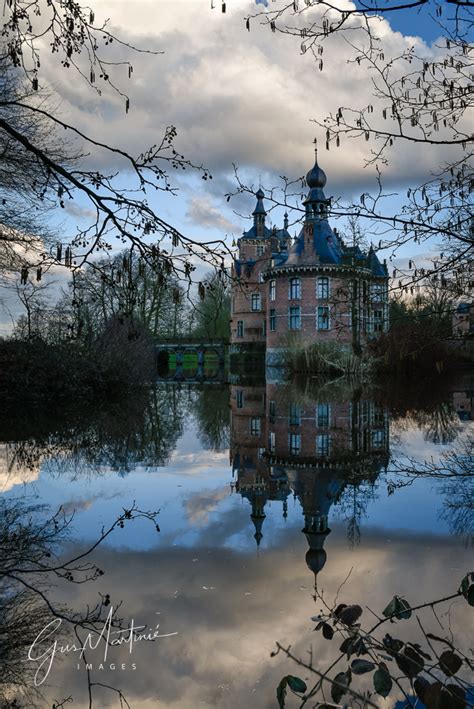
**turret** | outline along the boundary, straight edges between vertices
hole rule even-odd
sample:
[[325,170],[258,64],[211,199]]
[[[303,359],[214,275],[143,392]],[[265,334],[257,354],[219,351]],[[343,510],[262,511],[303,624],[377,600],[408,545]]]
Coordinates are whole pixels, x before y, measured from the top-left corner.
[[255,195],[257,199],[257,203],[255,209],[253,213],[254,221],[254,225],[255,235],[258,237],[263,237],[265,233],[265,222],[266,212],[263,203],[264,194],[261,188],[260,188]]
[[317,149],[315,149],[315,163],[313,167],[306,175],[306,180],[309,192],[304,202],[306,210],[305,221],[323,220],[327,219],[330,204],[330,200],[325,197],[323,189],[326,184],[327,180],[325,172],[319,166],[317,160]]

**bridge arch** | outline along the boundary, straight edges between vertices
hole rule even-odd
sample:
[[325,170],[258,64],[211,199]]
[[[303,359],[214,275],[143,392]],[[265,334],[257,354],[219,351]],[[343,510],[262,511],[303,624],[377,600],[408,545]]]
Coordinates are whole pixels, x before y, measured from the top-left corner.
[[[160,378],[191,382],[195,381],[216,380],[222,377],[225,364],[225,358],[226,344],[222,342],[209,342],[198,340],[194,341],[160,342],[156,344],[156,355],[157,371]],[[190,371],[185,365],[186,355],[195,355],[197,363]],[[210,372],[209,360],[210,356],[214,360],[215,364]],[[174,356],[175,368],[171,371],[171,361]]]

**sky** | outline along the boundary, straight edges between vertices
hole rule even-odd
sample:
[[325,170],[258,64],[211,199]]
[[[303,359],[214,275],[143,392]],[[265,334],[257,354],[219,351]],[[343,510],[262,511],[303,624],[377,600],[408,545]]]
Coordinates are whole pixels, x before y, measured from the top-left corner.
[[[131,59],[134,71],[130,80],[125,67],[110,70],[113,81],[130,96],[130,111],[126,115],[123,97],[105,89],[100,96],[72,70],[60,67],[46,44],[41,50],[41,81],[51,91],[61,117],[95,139],[137,154],[159,141],[167,125],[177,126],[176,149],[195,164],[204,164],[212,173],[213,181],[204,181],[192,171],[170,173],[178,195],[152,195],[151,202],[156,211],[182,232],[197,239],[225,238],[229,246],[247,229],[255,201],[248,194],[226,201],[226,194],[235,190],[234,165],[247,184],[266,189],[281,185],[281,175],[293,180],[305,174],[313,165],[313,138],[320,139],[319,162],[328,175],[326,195],[357,200],[362,193],[375,190],[375,167],[363,167],[369,148],[365,141],[342,141],[340,149],[325,150],[323,132],[313,123],[341,106],[363,106],[374,102],[370,79],[365,68],[346,64],[352,53],[342,36],[334,37],[325,49],[323,71],[319,71],[312,53],[301,54],[301,39],[272,32],[255,17],[248,32],[244,18],[266,8],[252,0],[227,0],[224,15],[220,0],[199,0],[134,0],[132,13],[129,0],[97,0],[94,4],[97,21],[110,18],[109,29],[128,44],[153,50],[158,54],[136,53],[117,43],[107,49],[109,59]],[[397,209],[408,185],[419,184],[443,158],[443,149],[429,151],[399,144],[390,151],[388,166],[381,166],[383,183],[392,195],[387,201],[387,210]],[[428,55],[435,52],[436,26],[424,13],[410,12],[403,15],[393,12],[392,25],[384,19],[376,24],[387,54],[397,54],[412,46]],[[77,222],[87,217],[87,206],[80,201],[67,205],[61,231],[72,233]],[[99,170],[112,171],[122,167],[116,158],[94,149],[89,159]],[[282,209],[268,216],[269,223],[282,224]],[[396,255],[403,261],[413,256],[413,249]],[[124,184],[132,184],[131,175],[124,174]],[[9,319],[3,312],[3,327]],[[424,246],[421,257],[428,255]]]
[[[245,30],[244,17],[260,8],[251,0],[228,0],[224,15],[217,0],[212,10],[210,0],[135,0],[133,15],[127,0],[100,0],[96,4],[97,17],[111,17],[110,26],[119,37],[135,45],[164,52],[156,56],[129,54],[135,68],[130,82],[122,68],[113,79],[130,95],[131,109],[126,116],[122,98],[106,92],[98,98],[86,83],[73,79],[67,71],[59,72],[48,54],[43,61],[43,75],[58,93],[62,112],[90,134],[136,153],[157,141],[166,125],[173,124],[178,129],[177,149],[196,164],[204,163],[213,172],[213,182],[203,182],[197,177],[176,175],[175,182],[180,189],[180,198],[158,200],[157,207],[187,231],[240,234],[245,225],[233,209],[248,215],[254,208],[250,198],[225,203],[225,194],[236,187],[232,169],[235,163],[244,177],[254,185],[275,186],[282,174],[295,179],[312,167],[314,136],[324,145],[324,137],[312,119],[321,119],[341,105],[365,105],[373,100],[366,70],[355,65],[345,72],[350,52],[342,39],[336,39],[324,58],[324,71],[318,72],[313,56],[300,53],[300,39],[273,33],[253,19],[250,33]],[[328,176],[327,192],[333,196],[358,197],[361,192],[374,186],[374,168],[363,168],[368,149],[364,142],[356,141],[330,151],[320,150],[320,162]],[[426,175],[433,163],[433,156],[421,150],[415,162],[412,148],[399,147],[390,154],[390,165],[383,170],[387,186],[402,185]],[[394,53],[413,45],[428,52],[421,39],[409,34],[408,26],[420,33],[425,25],[419,18],[416,22],[397,20],[407,35],[392,30],[387,22],[380,22],[380,33],[388,50]],[[103,155],[93,155],[96,162],[109,166],[111,162]],[[429,40],[433,37],[432,27],[426,23]]]

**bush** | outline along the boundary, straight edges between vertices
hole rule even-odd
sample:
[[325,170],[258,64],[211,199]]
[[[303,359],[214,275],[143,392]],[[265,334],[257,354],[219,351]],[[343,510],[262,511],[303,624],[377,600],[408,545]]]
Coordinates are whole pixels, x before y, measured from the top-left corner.
[[144,385],[153,378],[155,367],[154,347],[150,337],[132,322],[118,318],[109,322],[105,329],[87,346],[78,342],[63,342],[59,344],[48,344],[41,339],[27,340],[12,339],[0,341],[0,397],[5,405],[17,406],[22,403],[37,406],[53,404],[58,405],[88,400],[113,399],[127,394],[131,389]]
[[304,345],[298,340],[292,338],[287,340],[283,357],[283,363],[291,372],[308,373],[313,373],[325,376],[351,376],[363,378],[369,375],[374,367],[374,361],[372,356],[364,353],[360,356],[354,354],[350,348],[335,342],[321,343],[316,342],[310,345]]
[[379,370],[406,375],[425,373],[430,375],[444,373],[454,366],[456,358],[449,354],[444,342],[443,335],[430,319],[420,319],[394,324],[389,332],[384,334],[370,345],[370,351],[377,361]]

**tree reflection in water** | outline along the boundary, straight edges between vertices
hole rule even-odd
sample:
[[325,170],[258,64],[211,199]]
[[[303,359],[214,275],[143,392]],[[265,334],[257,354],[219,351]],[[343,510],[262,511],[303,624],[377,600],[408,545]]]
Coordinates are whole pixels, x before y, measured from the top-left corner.
[[[76,642],[78,646],[85,646],[84,636],[94,637],[94,642],[111,643],[103,632],[105,621],[109,619],[111,629],[121,630],[127,626],[117,612],[121,604],[120,599],[99,591],[97,604],[80,609],[74,609],[55,599],[56,586],[62,582],[80,585],[100,578],[104,573],[93,561],[92,552],[118,528],[124,528],[128,523],[141,518],[148,520],[159,530],[156,520],[158,512],[142,511],[134,504],[122,511],[109,527],[103,529],[92,545],[78,553],[65,557],[61,556],[64,543],[70,535],[72,516],[67,516],[61,508],[50,516],[46,508],[15,499],[0,500],[0,701],[2,707],[37,706],[41,701],[43,686],[48,680],[52,662],[56,659],[57,644]],[[91,708],[93,704],[93,689],[100,683],[92,682],[89,671],[85,670]],[[123,700],[122,692],[115,687],[107,686]],[[80,659],[86,666],[88,654],[83,654]],[[66,696],[57,707],[72,700]]]
[[[346,383],[326,384],[313,380],[287,385],[269,381],[248,383],[236,380],[230,385],[172,383],[158,386],[117,408],[78,412],[55,419],[38,419],[16,428],[14,416],[0,422],[0,475],[6,488],[25,474],[34,476],[44,464],[52,475],[92,475],[112,471],[124,475],[134,470],[166,466],[179,440],[192,419],[196,425],[198,438],[204,450],[222,451],[229,447],[233,477],[232,489],[249,502],[255,541],[259,546],[265,533],[266,506],[271,500],[281,505],[282,517],[286,517],[290,500],[298,501],[301,508],[301,530],[307,541],[306,564],[316,578],[327,562],[326,539],[330,532],[329,518],[336,513],[345,519],[352,544],[359,540],[361,521],[369,502],[387,485],[390,492],[421,477],[443,480],[439,490],[445,498],[444,515],[453,533],[463,536],[473,533],[471,443],[465,442],[443,459],[445,465],[405,461],[405,470],[390,458],[389,439],[391,420],[401,427],[408,418],[422,430],[426,439],[435,444],[458,443],[459,417],[445,398],[441,403],[434,396],[424,409],[419,402],[401,408],[398,399],[394,405],[385,391]],[[0,557],[3,564],[0,593],[2,597],[1,626],[2,688],[7,702],[6,685],[32,682],[19,661],[51,611],[46,602],[50,597],[49,585],[36,578],[41,569],[35,568],[35,578],[30,589],[5,571],[5,560],[11,557],[11,544],[17,538],[3,528],[0,532]],[[24,540],[33,511],[20,505],[15,512]],[[28,546],[17,545],[16,564],[24,565],[31,556]],[[455,392],[456,401],[463,401],[462,419],[469,415],[468,396]],[[17,504],[5,499],[2,520],[8,520],[8,506]],[[53,546],[61,543],[61,534],[52,535]],[[56,610],[81,617],[80,610]],[[18,643],[18,627],[28,628]],[[37,547],[46,555],[47,547]]]

